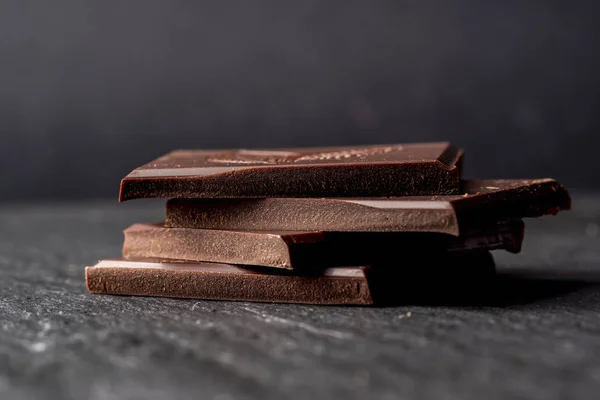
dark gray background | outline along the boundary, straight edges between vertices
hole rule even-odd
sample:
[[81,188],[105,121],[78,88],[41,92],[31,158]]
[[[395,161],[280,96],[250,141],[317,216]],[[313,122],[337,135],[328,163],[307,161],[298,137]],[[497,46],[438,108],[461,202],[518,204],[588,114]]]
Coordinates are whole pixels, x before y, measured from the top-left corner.
[[173,148],[256,147],[351,144],[450,140],[467,150],[467,175],[483,177],[555,177],[571,188],[600,188],[600,172],[596,159],[600,145],[599,88],[600,59],[598,52],[600,2],[528,1],[491,2],[471,1],[219,1],[134,0],[117,2],[70,0],[40,1],[4,0],[0,3],[0,172],[0,195],[4,200],[117,196],[119,179],[133,168]]

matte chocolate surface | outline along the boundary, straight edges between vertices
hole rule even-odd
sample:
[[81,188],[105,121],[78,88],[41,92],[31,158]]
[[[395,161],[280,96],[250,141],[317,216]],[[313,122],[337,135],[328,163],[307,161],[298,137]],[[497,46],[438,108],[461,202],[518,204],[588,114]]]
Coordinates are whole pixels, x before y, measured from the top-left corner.
[[123,250],[123,257],[145,257],[163,259],[173,259],[206,262],[214,262],[275,267],[279,268],[292,269],[307,260],[311,263],[323,261],[322,245],[325,241],[325,235],[321,232],[260,232],[217,230],[177,228],[165,228],[163,224],[136,224],[125,230],[125,240]]
[[419,252],[438,252],[480,249],[490,250],[502,248],[515,253],[520,250],[523,237],[524,222],[518,220],[473,231],[459,238],[448,235],[429,233],[352,233],[241,231],[178,228],[165,228],[163,224],[136,224],[125,230],[125,241],[122,255],[127,258],[148,258],[182,260],[194,262],[214,262],[304,270],[308,268],[345,265],[369,265],[376,262],[386,263],[397,258],[399,250],[406,254],[416,253],[416,257],[420,257]]
[[147,261],[110,260],[101,262],[94,267],[86,267],[86,277],[88,288],[91,292],[98,293],[207,299],[324,304],[373,304],[365,272],[363,267],[349,268],[337,268],[324,271],[321,277],[312,277],[264,274],[231,265],[202,263],[196,264],[178,264]]
[[472,180],[462,182],[462,195],[442,196],[422,196],[387,198],[281,198],[255,199],[173,199],[168,202],[166,226],[173,227],[205,228],[212,229],[285,230],[356,231],[363,232],[434,232],[458,236],[482,225],[507,219],[517,219],[554,214],[570,208],[570,195],[562,185],[551,179],[534,180]]
[[[435,268],[441,275],[429,275],[428,267],[439,267],[443,261],[460,266],[469,275],[469,279],[488,279],[494,272],[493,260],[488,252],[461,252],[443,259],[426,257],[422,260],[412,260],[412,267],[419,272],[406,275],[386,272],[375,267],[342,267],[326,269],[318,275],[303,276],[284,274],[267,274],[226,264],[199,263],[195,264],[169,263],[146,259],[132,260],[119,259],[102,261],[95,266],[86,268],[86,281],[89,292],[100,294],[151,296],[216,300],[294,303],[333,305],[369,305],[389,301],[403,295],[404,290],[414,290],[414,285],[417,281],[426,282],[431,279],[446,279],[454,273],[453,268]],[[466,278],[462,274],[461,283]],[[443,271],[452,271],[450,275]]]
[[305,148],[260,150],[217,150],[175,151],[135,170],[122,180],[120,200],[124,201],[139,198],[232,198],[385,196],[455,194],[459,192],[462,151],[447,143],[425,143],[421,144],[402,144],[353,147]]

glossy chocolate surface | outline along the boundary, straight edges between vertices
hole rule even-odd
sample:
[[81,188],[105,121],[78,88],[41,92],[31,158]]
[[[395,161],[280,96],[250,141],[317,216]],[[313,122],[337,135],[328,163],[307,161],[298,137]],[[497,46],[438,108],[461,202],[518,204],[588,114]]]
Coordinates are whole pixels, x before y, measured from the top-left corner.
[[236,198],[385,196],[455,194],[459,191],[462,151],[447,143],[425,143],[421,144],[400,144],[353,147],[304,148],[260,150],[185,150],[173,152],[135,170],[122,180],[120,200],[124,201],[139,198]]

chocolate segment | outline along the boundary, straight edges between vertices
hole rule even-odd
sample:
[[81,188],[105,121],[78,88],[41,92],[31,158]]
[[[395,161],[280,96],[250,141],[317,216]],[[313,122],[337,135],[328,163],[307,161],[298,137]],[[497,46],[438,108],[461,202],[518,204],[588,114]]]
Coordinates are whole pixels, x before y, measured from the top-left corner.
[[171,153],[135,170],[122,180],[120,197],[121,201],[139,198],[252,198],[275,197],[337,197],[454,194],[459,192],[462,151],[447,143],[428,143],[424,144],[387,145],[355,147],[277,149],[271,150],[248,150],[178,151]]
[[102,261],[95,266],[86,268],[86,281],[89,292],[100,294],[151,296],[214,300],[294,303],[332,305],[368,305],[390,303],[405,298],[410,292],[422,294],[430,291],[437,295],[440,286],[454,292],[464,290],[466,281],[476,280],[476,286],[493,275],[494,271],[493,259],[488,252],[472,251],[441,258],[435,257],[406,261],[409,273],[401,274],[394,268],[362,267],[341,267],[327,269],[316,275],[303,276],[286,274],[269,274],[225,264],[199,263],[195,264],[169,263],[147,259],[129,260],[119,259]]
[[385,263],[396,259],[399,251],[406,255],[424,252],[428,253],[482,249],[486,250],[503,249],[516,253],[520,250],[523,237],[524,226],[522,221],[518,220],[474,230],[461,237],[431,233],[348,233],[300,232],[240,231],[180,228],[165,228],[163,224],[137,224],[125,230],[125,241],[122,254],[126,258],[135,258],[146,257],[160,259],[185,260],[192,262],[211,262],[261,266],[305,271],[310,268],[346,265],[370,265],[374,263]]
[[564,187],[552,179],[536,180],[497,180],[465,181],[462,185],[463,194],[448,196],[421,196],[386,198],[281,198],[255,199],[176,199],[168,201],[166,226],[173,227],[244,230],[287,230],[310,231],[316,230],[349,232],[432,232],[460,236],[471,230],[493,222],[554,214],[570,208],[570,196]]
[[260,232],[217,230],[177,228],[165,228],[163,224],[137,224],[125,230],[125,240],[123,250],[123,256],[127,258],[134,257],[145,257],[163,259],[172,259],[205,262],[213,262],[265,266],[288,269],[300,267],[307,261],[312,264],[322,261],[325,234],[321,232]]
[[176,264],[153,261],[107,260],[86,269],[86,280],[89,291],[93,293],[150,296],[220,300],[232,300],[320,304],[345,304],[368,305],[373,303],[364,267],[327,269],[321,276],[316,277],[262,274],[251,270],[224,264]]

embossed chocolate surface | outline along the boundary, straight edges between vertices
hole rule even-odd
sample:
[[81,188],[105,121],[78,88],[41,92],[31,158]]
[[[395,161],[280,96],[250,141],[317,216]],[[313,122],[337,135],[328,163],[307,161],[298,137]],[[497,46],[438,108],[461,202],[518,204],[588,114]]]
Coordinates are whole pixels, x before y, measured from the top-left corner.
[[86,268],[86,283],[89,291],[98,294],[149,296],[219,300],[340,305],[371,305],[395,301],[410,291],[427,292],[429,282],[434,279],[447,283],[448,290],[461,291],[467,279],[481,285],[484,280],[493,276],[495,272],[494,262],[489,252],[474,251],[470,252],[457,252],[440,257],[436,255],[425,255],[421,258],[405,261],[397,260],[396,263],[411,263],[404,268],[350,267],[330,268],[311,275],[294,275],[283,273],[273,274],[226,264],[161,262],[160,260],[143,259],[129,260],[121,259],[100,261],[96,266]]
[[420,257],[419,252],[439,253],[449,251],[458,251],[482,249],[487,250],[502,249],[515,253],[520,251],[523,238],[523,222],[519,220],[471,231],[459,238],[448,235],[429,233],[362,233],[346,232],[342,233],[302,232],[241,231],[181,228],[166,228],[161,224],[136,224],[125,230],[125,241],[122,255],[127,258],[135,258],[146,257],[160,259],[186,260],[192,262],[213,262],[301,270],[348,265],[370,265],[374,263],[386,263],[397,258],[399,250],[408,257],[408,253],[414,253],[416,257]]
[[399,144],[350,147],[310,148],[260,150],[185,150],[173,152],[135,170],[122,180],[120,200],[124,201],[139,198],[217,198],[310,197],[385,196],[455,194],[459,191],[462,151],[447,143],[426,143],[422,144]]
[[442,196],[419,196],[387,198],[292,198],[244,199],[174,199],[167,203],[167,227],[256,230],[309,230],[375,232],[434,232],[459,236],[467,231],[493,221],[538,217],[569,209],[571,203],[569,193],[561,184],[551,179],[534,180],[473,180],[463,182],[460,195]]

